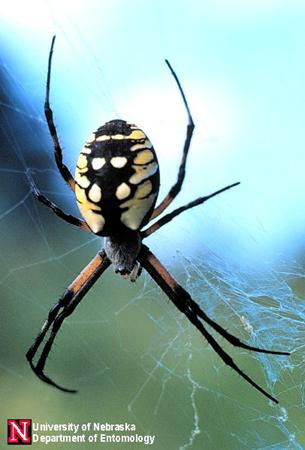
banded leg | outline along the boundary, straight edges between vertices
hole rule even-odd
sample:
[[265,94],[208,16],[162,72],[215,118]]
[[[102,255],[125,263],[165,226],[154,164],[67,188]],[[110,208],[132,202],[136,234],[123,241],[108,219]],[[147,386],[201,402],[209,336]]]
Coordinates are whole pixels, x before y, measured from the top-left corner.
[[34,183],[32,179],[28,177],[32,190],[34,194],[38,201],[42,203],[49,208],[59,217],[65,221],[86,231],[91,232],[93,232],[92,231],[89,226],[85,221],[66,213],[58,207],[40,192]]
[[160,219],[145,230],[142,231],[141,234],[142,239],[150,235],[179,215],[183,212],[194,207],[204,203],[211,198],[240,184],[240,181],[235,183],[227,186],[207,196],[200,197],[189,203],[172,211],[171,213],[167,214]]
[[[52,308],[49,313],[47,318],[33,344],[27,352],[26,357],[33,371],[42,381],[63,391],[73,393],[77,392],[76,390],[65,388],[59,385],[50,378],[44,372],[45,364],[57,334],[64,320],[72,313],[88,291],[102,274],[109,266],[110,262],[103,249],[91,261],[86,267],[71,284],[58,301]],[[43,348],[37,363],[32,362],[36,354],[43,342],[50,328],[51,328],[50,334]]]
[[73,191],[75,190],[75,181],[71,173],[67,167],[63,162],[63,158],[62,151],[54,122],[53,116],[53,112],[50,106],[49,100],[50,88],[51,70],[53,50],[56,36],[54,35],[52,39],[51,46],[49,54],[48,63],[48,68],[46,90],[44,109],[45,115],[47,122],[50,134],[52,138],[54,147],[54,154],[57,167],[61,175],[66,182]]
[[162,213],[171,203],[180,191],[185,177],[185,170],[188,153],[190,146],[193,132],[195,127],[186,98],[179,80],[175,72],[167,59],[165,61],[171,72],[176,82],[186,109],[188,117],[188,122],[186,136],[184,144],[182,159],[179,168],[177,180],[175,184],[163,200],[155,209],[153,212],[150,220],[154,219]]
[[257,352],[274,354],[279,355],[289,355],[289,353],[269,350],[250,346],[242,342],[237,338],[229,333],[218,324],[208,317],[199,306],[182,287],[174,279],[155,256],[151,252],[144,244],[139,255],[138,260],[174,304],[190,321],[206,339],[213,349],[219,356],[225,364],[229,366],[255,388],[273,402],[278,403],[278,401],[254,381],[236,365],[232,358],[227,354],[207,330],[199,319],[203,320],[229,342],[234,346]]

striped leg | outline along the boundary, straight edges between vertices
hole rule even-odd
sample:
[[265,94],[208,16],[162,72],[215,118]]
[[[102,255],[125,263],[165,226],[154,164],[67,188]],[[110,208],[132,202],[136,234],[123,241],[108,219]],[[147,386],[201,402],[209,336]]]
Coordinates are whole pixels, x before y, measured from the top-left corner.
[[[65,388],[59,385],[50,378],[44,372],[45,364],[57,334],[63,322],[74,310],[81,301],[85,295],[105,270],[109,267],[110,263],[103,249],[92,260],[80,274],[71,284],[58,301],[52,308],[49,313],[47,318],[33,344],[27,352],[26,357],[34,373],[44,382],[66,392],[75,393],[76,391],[71,389]],[[52,326],[49,337],[44,346],[36,365],[33,360],[47,333]]]
[[207,330],[202,321],[209,325],[232,345],[252,351],[264,353],[269,353],[279,355],[289,355],[289,353],[269,350],[250,346],[242,342],[237,338],[228,332],[214,321],[208,317],[200,307],[180,285],[176,281],[147,247],[143,245],[140,253],[137,259],[173,303],[188,319],[193,324],[223,361],[227,365],[235,371],[250,384],[269,399],[278,404],[278,401],[254,381],[244,372],[240,369],[229,355],[218,343]]

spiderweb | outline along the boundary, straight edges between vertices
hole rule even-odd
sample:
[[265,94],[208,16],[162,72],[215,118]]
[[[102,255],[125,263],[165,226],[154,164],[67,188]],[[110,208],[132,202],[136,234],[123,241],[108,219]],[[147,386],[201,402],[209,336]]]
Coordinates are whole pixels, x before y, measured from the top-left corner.
[[[301,449],[305,447],[304,416],[304,219],[303,132],[305,67],[300,56],[304,40],[304,8],[301,2],[249,2],[248,9],[237,1],[175,3],[176,13],[161,2],[79,2],[72,11],[70,2],[27,2],[27,11],[20,6],[18,18],[7,8],[1,21],[0,100],[1,174],[0,247],[1,329],[0,372],[1,424],[9,417],[31,417],[38,422],[65,423],[70,422],[135,423],[138,433],[155,435],[155,449]],[[191,149],[185,186],[175,206],[239,180],[242,185],[179,217],[146,242],[209,316],[248,344],[292,352],[290,357],[256,354],[232,348],[216,336],[237,364],[280,401],[280,406],[273,405],[224,364],[187,320],[171,304],[145,272],[134,286],[108,270],[61,329],[47,364],[47,371],[57,382],[80,391],[76,396],[65,395],[41,383],[32,374],[24,357],[53,303],[99,249],[102,241],[64,223],[34,200],[26,177],[32,177],[41,191],[68,212],[79,215],[72,195],[58,174],[53,160],[52,147],[43,115],[46,63],[52,32],[57,31],[51,91],[51,102],[66,164],[73,170],[78,153],[88,135],[105,121],[117,118],[131,120],[143,128],[154,144],[161,167],[161,198],[175,180],[185,133],[186,115],[175,84],[161,60],[169,58],[181,79],[197,126]],[[30,23],[31,7],[35,8],[35,21]]]

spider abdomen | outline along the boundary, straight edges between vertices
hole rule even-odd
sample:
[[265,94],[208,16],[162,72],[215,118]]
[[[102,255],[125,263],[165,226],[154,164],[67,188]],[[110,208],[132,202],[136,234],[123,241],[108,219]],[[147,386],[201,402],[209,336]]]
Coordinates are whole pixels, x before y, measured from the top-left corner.
[[154,208],[159,189],[159,168],[156,155],[151,143],[143,131],[137,127],[122,120],[113,120],[100,127],[89,139],[82,150],[78,159],[75,176],[76,185],[75,192],[78,206],[82,215],[93,232],[102,236],[117,235],[126,231],[137,231],[148,222]]

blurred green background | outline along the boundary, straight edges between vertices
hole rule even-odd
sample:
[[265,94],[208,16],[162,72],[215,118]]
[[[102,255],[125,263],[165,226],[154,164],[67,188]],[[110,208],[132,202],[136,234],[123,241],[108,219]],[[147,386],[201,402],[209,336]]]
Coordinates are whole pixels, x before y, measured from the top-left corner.
[[[304,60],[305,28],[305,6],[303,1],[169,1],[57,2],[31,2],[12,1],[2,6],[1,25],[0,171],[1,175],[0,244],[1,331],[0,340],[0,446],[6,446],[6,419],[28,417],[39,423],[127,422],[136,424],[138,434],[155,434],[154,449],[301,449],[305,447],[304,412],[304,160],[305,67]],[[285,351],[294,350],[291,357],[261,356],[234,348],[219,340],[244,370],[281,401],[279,407],[272,404],[222,363],[194,328],[182,317],[145,272],[134,286],[108,270],[61,329],[47,364],[47,373],[62,385],[80,390],[75,396],[59,392],[34,378],[24,358],[51,306],[102,245],[102,241],[63,223],[33,199],[25,174],[30,173],[43,193],[70,213],[78,214],[74,200],[55,169],[51,143],[43,115],[46,64],[51,37],[56,31],[57,39],[54,57],[51,99],[66,162],[72,171],[79,151],[88,135],[102,123],[118,117],[137,123],[147,132],[157,151],[161,167],[161,197],[176,179],[187,119],[177,89],[163,61],[166,56],[173,64],[185,89],[196,125],[184,189],[175,206],[239,180],[242,185],[179,217],[146,242],[211,317],[241,339],[252,344]],[[141,444],[99,444],[105,448],[141,448]],[[71,444],[57,444],[59,449],[71,448]],[[82,448],[92,448],[94,444],[82,444]]]

